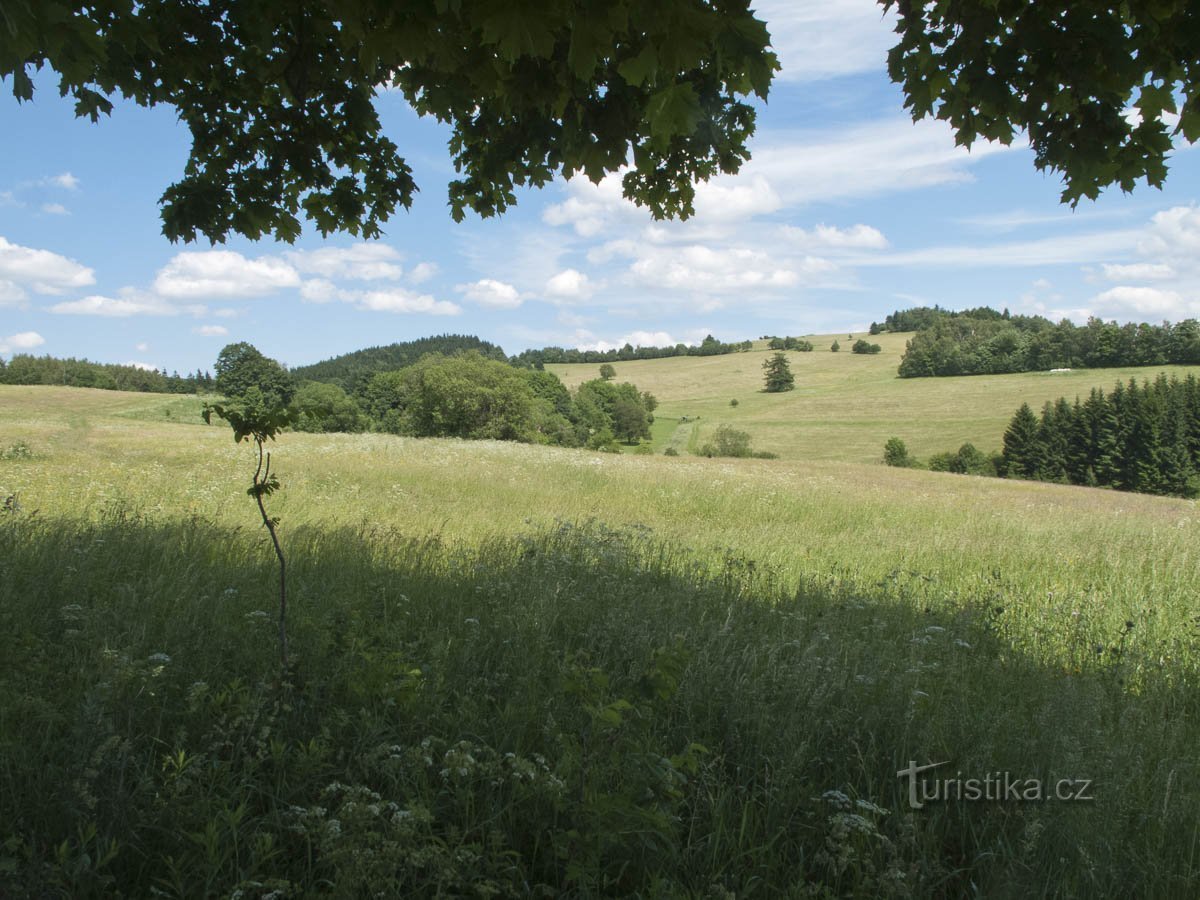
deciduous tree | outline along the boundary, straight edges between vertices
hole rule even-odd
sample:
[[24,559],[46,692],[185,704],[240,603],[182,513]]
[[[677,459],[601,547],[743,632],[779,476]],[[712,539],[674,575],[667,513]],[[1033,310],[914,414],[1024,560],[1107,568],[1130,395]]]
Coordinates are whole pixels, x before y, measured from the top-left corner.
[[517,186],[542,186],[555,176],[582,173],[594,181],[628,167],[623,177],[624,195],[661,217],[691,215],[695,181],[739,170],[756,121],[750,95],[766,98],[777,64],[765,24],[749,10],[749,0],[432,0],[388,4],[370,0],[296,0],[286,3],[252,3],[245,0],[15,0],[0,5],[0,71],[21,101],[33,98],[33,72],[47,65],[58,74],[59,92],[76,100],[76,114],[97,120],[119,94],[143,106],[170,105],[191,133],[191,152],[182,178],[162,194],[163,231],[170,239],[222,241],[229,233],[294,241],[305,216],[323,234],[341,230],[372,239],[399,206],[409,207],[417,187],[399,147],[384,133],[373,101],[377,92],[397,89],[420,115],[433,117],[451,127],[449,146],[459,176],[449,187],[450,214],[459,221],[470,209],[485,218],[515,204]]

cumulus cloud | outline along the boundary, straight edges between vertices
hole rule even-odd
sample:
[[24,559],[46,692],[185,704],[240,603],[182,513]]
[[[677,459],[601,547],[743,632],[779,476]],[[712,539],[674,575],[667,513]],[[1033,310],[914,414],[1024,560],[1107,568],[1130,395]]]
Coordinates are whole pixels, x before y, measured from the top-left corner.
[[144,361],[129,360],[124,365],[146,371],[154,372],[158,371],[158,367],[154,364],[143,362]]
[[341,248],[326,247],[315,250],[290,251],[285,254],[285,258],[298,272],[326,279],[371,280],[399,280],[403,274],[403,268],[399,265],[400,255],[393,247],[377,242],[364,242]]
[[21,286],[11,281],[4,280],[0,280],[0,308],[11,307],[15,307],[22,308],[26,306],[27,294]]
[[596,287],[590,280],[587,275],[571,267],[554,275],[546,282],[545,289],[546,295],[556,299],[569,300],[585,300],[595,292]]
[[205,325],[197,328],[193,329],[193,333],[206,337],[220,337],[227,336],[229,332],[228,328],[218,325]]
[[1091,300],[1097,310],[1103,314],[1123,317],[1131,311],[1144,318],[1150,319],[1194,317],[1200,309],[1200,300],[1187,300],[1176,291],[1142,286],[1118,286],[1102,292]]
[[1170,265],[1158,263],[1136,263],[1127,265],[1117,264],[1102,264],[1102,270],[1104,277],[1110,280],[1129,280],[1140,281],[1161,280],[1173,277],[1175,273]]
[[78,189],[80,183],[78,179],[69,172],[65,172],[42,180],[42,183],[46,186],[50,186],[68,190],[74,190]]
[[456,290],[464,295],[466,299],[486,308],[495,309],[514,309],[522,305],[523,299],[513,285],[493,279],[482,279],[473,283],[456,285]]
[[301,281],[295,268],[282,260],[270,257],[249,259],[234,251],[212,250],[179,253],[159,271],[154,283],[154,290],[163,297],[179,299],[229,298],[262,296],[286,288],[299,286]]
[[193,315],[203,315],[206,311],[205,306],[192,304],[184,305],[176,304],[154,294],[124,287],[115,297],[100,295],[89,295],[77,300],[61,302],[50,307],[51,313],[69,315],[87,315],[112,318],[126,318],[139,315],[172,316],[187,313]]
[[763,251],[734,247],[716,249],[702,245],[691,245],[680,248],[644,246],[636,250],[637,258],[630,267],[630,272],[635,279],[648,286],[706,294],[721,293],[750,288],[773,289],[793,287],[800,282],[801,273],[813,275],[829,272],[837,268],[833,263],[817,258],[808,258],[797,263],[780,263]]
[[38,293],[50,295],[60,294],[68,290],[95,284],[94,271],[73,260],[50,251],[31,248],[12,243],[0,236],[0,280],[25,286]]
[[59,203],[46,203],[41,206],[41,212],[50,215],[69,215],[70,213],[68,209],[63,205]]
[[302,299],[311,303],[327,303],[339,298],[340,292],[336,285],[326,279],[308,279],[301,284],[300,292]]
[[844,229],[819,223],[812,231],[784,225],[784,234],[799,244],[834,249],[886,249],[889,245],[888,239],[877,229],[860,223]]
[[18,333],[5,337],[0,337],[0,354],[7,354],[18,351],[26,351],[31,350],[44,344],[45,340],[38,332],[28,331]]
[[418,294],[399,288],[385,290],[356,293],[351,301],[358,309],[372,311],[399,313],[422,313],[434,315],[459,315],[462,310],[458,305],[447,301],[439,301],[427,294]]
[[430,279],[436,275],[439,270],[436,263],[426,262],[421,262],[409,272],[408,280],[414,284],[420,284]]

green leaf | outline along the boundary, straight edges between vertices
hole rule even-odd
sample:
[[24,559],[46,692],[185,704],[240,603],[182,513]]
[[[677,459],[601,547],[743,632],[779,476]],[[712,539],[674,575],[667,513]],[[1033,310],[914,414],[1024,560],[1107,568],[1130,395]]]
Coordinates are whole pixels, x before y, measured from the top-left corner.
[[544,10],[534,3],[510,3],[504,8],[498,9],[482,21],[483,43],[495,45],[501,57],[511,62],[523,57],[549,58],[554,50],[554,35]]
[[621,63],[618,67],[618,73],[625,82],[635,87],[640,87],[648,81],[652,81],[658,69],[658,58],[657,53],[653,45],[647,45],[638,55]]
[[654,94],[647,105],[647,114],[651,135],[657,139],[668,139],[675,136],[691,134],[702,117],[702,111],[694,89],[690,84],[673,84]]

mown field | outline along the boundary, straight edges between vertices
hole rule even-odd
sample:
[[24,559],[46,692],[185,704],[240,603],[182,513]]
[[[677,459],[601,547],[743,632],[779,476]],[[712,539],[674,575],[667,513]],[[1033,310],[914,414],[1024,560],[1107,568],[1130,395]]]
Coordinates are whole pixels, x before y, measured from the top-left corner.
[[[881,461],[884,443],[893,435],[905,441],[911,453],[923,459],[937,452],[955,451],[968,440],[985,453],[1001,449],[1003,433],[1017,408],[1025,401],[1038,413],[1046,401],[1087,396],[1093,386],[1109,391],[1117,380],[1152,378],[1160,371],[1182,375],[1197,368],[1175,366],[946,378],[899,379],[895,374],[910,334],[853,335],[881,345],[879,355],[851,354],[852,340],[845,334],[810,336],[815,351],[785,353],[796,380],[793,392],[764,394],[762,364],[771,354],[764,341],[755,341],[755,351],[724,356],[690,357],[615,363],[617,381],[630,381],[660,398],[652,441],[657,451],[673,446],[680,452],[699,447],[723,423],[751,433],[754,449],[775,452],[783,459],[872,463]],[[599,365],[548,365],[570,387],[598,376]],[[835,338],[842,347],[836,354],[828,350]]]
[[[0,601],[0,896],[912,896],[1194,896],[1199,889],[1200,583],[1195,502],[863,465],[894,432],[920,454],[987,436],[944,432],[924,421],[943,385],[885,379],[881,358],[836,354],[835,367],[861,366],[859,400],[826,435],[861,433],[849,462],[837,460],[809,431],[789,423],[789,452],[754,431],[756,446],[790,457],[774,461],[623,456],[495,443],[286,434],[273,449],[283,489],[269,501],[290,558],[292,664],[281,672],[274,640],[275,562],[249,496],[252,454],[223,428],[198,425],[199,400],[49,388],[0,388],[0,502]],[[617,365],[618,375],[660,395],[661,411],[767,425],[771,398],[746,391],[729,414],[726,384],[755,384],[764,354]],[[946,760],[943,776],[1090,780],[1090,800],[938,800],[912,810],[901,768]],[[960,424],[1005,419],[1039,376],[1008,376],[1024,383],[986,409],[964,402]],[[809,400],[835,406],[852,392],[830,375]],[[792,354],[799,388],[783,402],[803,403],[806,361],[835,354]],[[923,423],[929,445],[894,424]]]

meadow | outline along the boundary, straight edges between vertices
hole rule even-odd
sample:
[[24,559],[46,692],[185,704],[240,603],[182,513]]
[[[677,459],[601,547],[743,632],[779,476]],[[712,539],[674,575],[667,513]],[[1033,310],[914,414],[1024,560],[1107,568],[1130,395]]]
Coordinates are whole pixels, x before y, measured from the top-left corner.
[[[1016,404],[1114,381],[1122,372],[897,381],[891,335],[879,357],[791,353],[798,389],[780,399],[755,393],[764,353],[617,364],[618,376],[660,396],[658,447],[674,440],[679,415],[744,426],[778,461],[625,456],[491,442],[287,434],[272,449],[284,489],[270,499],[289,557],[293,660],[281,671],[274,641],[274,558],[247,490],[254,461],[225,427],[199,425],[200,399],[52,388],[0,387],[0,544],[0,896],[412,896],[960,897],[1194,896],[1200,887],[1198,516],[1195,502],[871,465],[892,433],[920,455],[971,440],[990,450]],[[1088,781],[1088,800],[936,800],[914,810],[902,768],[944,761],[941,777]]]
[[[812,352],[785,352],[796,382],[794,391],[764,394],[762,364],[771,354],[764,341],[754,341],[754,351],[723,356],[673,358],[616,363],[616,381],[630,381],[658,396],[661,404],[655,414],[654,445],[657,451],[673,445],[680,452],[700,446],[721,423],[750,432],[755,449],[777,453],[783,459],[873,463],[881,460],[884,444],[891,436],[901,437],[913,454],[923,459],[934,453],[955,451],[966,441],[986,453],[1001,449],[1003,432],[1020,404],[1027,402],[1036,411],[1061,396],[1086,398],[1093,386],[1109,391],[1118,380],[1153,378],[1160,371],[1182,375],[1196,367],[1119,368],[951,378],[897,378],[896,371],[911,334],[858,335],[853,338],[866,338],[882,347],[877,355],[852,354],[848,334],[808,336],[815,348]],[[548,365],[570,387],[598,376],[598,365]],[[836,354],[828,350],[835,339],[842,347]]]

